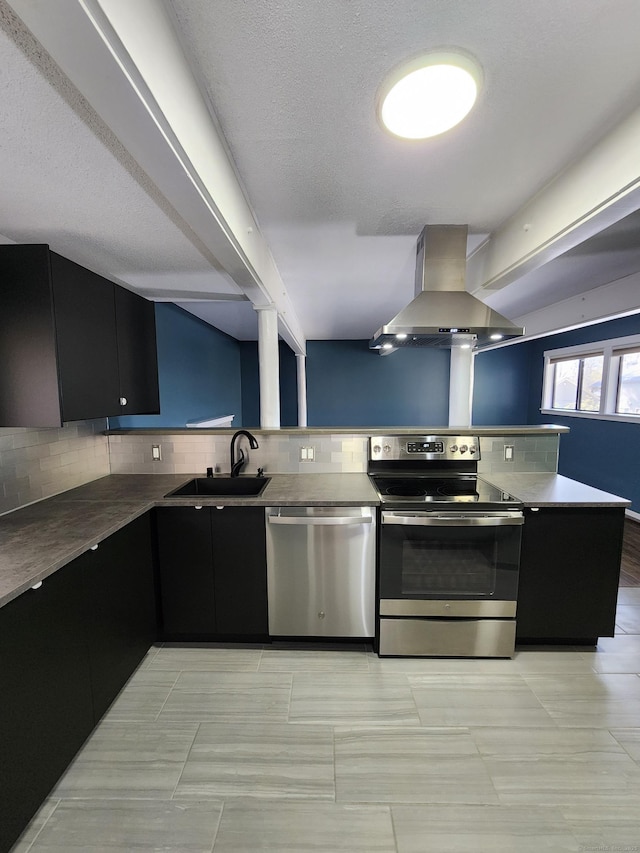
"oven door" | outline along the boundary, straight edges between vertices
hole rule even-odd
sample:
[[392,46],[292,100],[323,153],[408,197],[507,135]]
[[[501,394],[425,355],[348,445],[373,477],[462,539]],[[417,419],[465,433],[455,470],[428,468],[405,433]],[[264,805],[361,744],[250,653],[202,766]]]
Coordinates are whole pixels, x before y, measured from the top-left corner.
[[515,617],[523,513],[517,510],[488,511],[438,511],[383,510],[381,514],[379,566],[380,615],[412,616],[481,617]]

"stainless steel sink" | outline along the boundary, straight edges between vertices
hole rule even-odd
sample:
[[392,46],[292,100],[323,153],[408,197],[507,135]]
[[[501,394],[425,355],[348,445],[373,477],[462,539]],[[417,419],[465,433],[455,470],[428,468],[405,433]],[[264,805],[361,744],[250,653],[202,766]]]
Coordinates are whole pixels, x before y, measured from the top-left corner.
[[169,493],[164,497],[191,496],[212,496],[259,496],[271,479],[267,477],[247,477],[243,476],[235,477],[215,477],[196,478],[191,480]]

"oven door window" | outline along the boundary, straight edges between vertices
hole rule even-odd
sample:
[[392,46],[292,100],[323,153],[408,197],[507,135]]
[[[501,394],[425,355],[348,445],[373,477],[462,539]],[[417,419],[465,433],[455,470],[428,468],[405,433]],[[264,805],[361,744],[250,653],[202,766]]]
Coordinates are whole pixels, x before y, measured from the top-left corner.
[[492,598],[512,600],[516,598],[521,534],[521,527],[433,527],[387,526],[381,531],[380,550],[380,593],[382,598],[427,599],[431,598],[454,599],[483,599]]

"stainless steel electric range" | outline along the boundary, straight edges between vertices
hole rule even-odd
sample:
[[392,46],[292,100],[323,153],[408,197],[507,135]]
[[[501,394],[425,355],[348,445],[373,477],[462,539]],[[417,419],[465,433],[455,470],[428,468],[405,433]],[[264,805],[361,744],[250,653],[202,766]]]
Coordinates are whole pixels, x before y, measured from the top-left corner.
[[378,565],[378,654],[384,656],[512,657],[514,650],[521,533],[524,518],[521,502],[476,475],[481,448],[477,435],[383,435],[370,437],[368,472],[380,498]]

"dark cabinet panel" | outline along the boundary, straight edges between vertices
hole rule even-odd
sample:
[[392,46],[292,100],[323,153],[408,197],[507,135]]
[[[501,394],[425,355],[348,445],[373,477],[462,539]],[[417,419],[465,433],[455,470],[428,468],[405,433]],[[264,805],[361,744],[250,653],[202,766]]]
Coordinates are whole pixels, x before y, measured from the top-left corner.
[[50,253],[63,420],[69,421],[115,415],[120,413],[114,288],[101,277],[54,253]]
[[190,635],[207,635],[216,633],[215,608],[215,595],[212,562],[211,524],[209,507],[168,507],[156,509],[158,557],[163,636],[167,639]]
[[145,515],[102,542],[95,551],[88,551],[46,579],[38,590],[29,590],[0,609],[0,683],[3,689],[0,704],[0,853],[8,851],[156,638],[155,594],[149,514]]
[[61,405],[59,396],[55,328],[54,324],[48,246],[29,246],[0,246],[0,426],[53,426],[61,424]]
[[614,636],[615,618],[624,522],[624,510],[616,508],[546,507],[538,510],[526,509],[523,532],[517,616],[517,640],[569,642],[573,641],[594,642],[599,636]]
[[80,564],[72,563],[45,580],[39,589],[28,591],[0,609],[0,683],[2,687],[0,706],[0,851],[7,851],[31,818],[93,728],[94,721],[89,673],[88,649],[85,639],[85,606]]
[[222,508],[169,507],[156,509],[159,575],[161,594],[163,635],[164,639],[265,637],[268,631],[264,508],[226,506]]
[[212,508],[213,561],[215,585],[216,621],[218,633],[228,635],[268,635],[265,521],[264,509],[259,507],[240,507],[226,506],[221,509]]
[[78,559],[82,566],[87,603],[86,611],[89,618],[87,629],[95,720],[98,722],[144,656],[156,638],[156,617],[150,524],[149,516],[145,515],[114,534]]
[[73,262],[50,251],[47,245],[0,245],[0,426],[45,427],[60,426],[62,422],[121,414],[154,413],[159,412],[154,305]]
[[119,377],[120,381],[119,397],[127,401],[121,404],[120,413],[155,414],[160,413],[155,318],[155,311],[153,303],[121,287],[115,287],[115,298],[118,356]]

